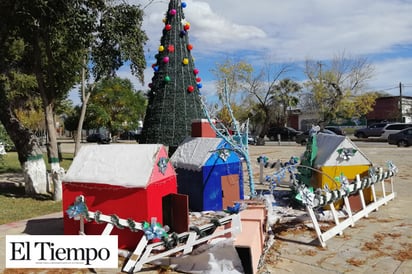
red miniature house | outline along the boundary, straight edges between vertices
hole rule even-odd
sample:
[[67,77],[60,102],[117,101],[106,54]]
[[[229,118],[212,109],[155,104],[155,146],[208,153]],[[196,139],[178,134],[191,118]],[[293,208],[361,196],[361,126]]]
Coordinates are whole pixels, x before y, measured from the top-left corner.
[[[63,179],[64,234],[79,234],[79,222],[68,217],[66,211],[79,195],[83,195],[89,211],[98,211],[106,215],[115,215],[123,219],[130,218],[138,222],[150,221],[152,217],[156,217],[159,223],[162,223],[162,199],[169,194],[177,194],[176,172],[168,160],[167,151],[163,145],[153,144],[114,144],[112,145],[88,145],[81,148]],[[143,232],[132,232],[128,229],[114,229],[111,234],[118,235],[119,249],[134,249]],[[106,225],[94,222],[85,222],[85,234],[100,235]]]

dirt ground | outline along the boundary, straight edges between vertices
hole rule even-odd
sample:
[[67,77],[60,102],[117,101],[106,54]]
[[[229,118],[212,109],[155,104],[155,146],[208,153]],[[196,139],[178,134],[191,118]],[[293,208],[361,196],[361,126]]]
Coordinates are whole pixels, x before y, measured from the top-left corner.
[[[258,270],[258,274],[275,273],[379,273],[412,273],[412,215],[410,209],[412,205],[412,190],[409,172],[412,167],[412,148],[400,148],[383,143],[363,142],[355,142],[358,147],[372,162],[375,166],[386,167],[386,163],[389,159],[398,167],[399,171],[395,181],[396,198],[378,211],[370,214],[369,218],[359,220],[356,226],[345,231],[344,235],[329,239],[327,248],[321,248],[316,241],[316,235],[313,230],[308,228],[301,219],[290,218],[290,222],[285,222],[272,228],[273,238],[266,248]],[[256,159],[260,156],[266,156],[271,163],[278,160],[287,161],[293,156],[301,157],[306,148],[292,142],[279,144],[272,141],[263,146],[249,146],[249,153],[252,165],[256,191],[268,189],[268,184],[259,184],[259,174],[260,168]],[[162,269],[149,266],[140,273],[180,273],[167,269]],[[245,172],[245,195],[250,195],[248,180]],[[0,177],[0,184],[6,176],[11,181],[19,181],[8,174]],[[26,273],[6,269],[6,273]],[[92,273],[87,270],[76,272],[77,273]],[[270,174],[270,169],[264,169],[265,174]],[[98,270],[93,273],[111,273]],[[29,273],[51,273],[34,271]],[[63,271],[60,273],[74,273]],[[67,145],[66,150],[71,148]]]

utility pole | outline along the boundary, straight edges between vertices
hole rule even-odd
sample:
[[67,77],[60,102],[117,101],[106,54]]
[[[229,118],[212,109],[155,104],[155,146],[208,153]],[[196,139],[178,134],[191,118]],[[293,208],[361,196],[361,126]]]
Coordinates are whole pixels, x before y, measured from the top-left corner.
[[402,84],[403,83],[399,82],[399,95],[400,93],[399,100],[399,108],[400,122],[403,122],[403,112],[402,107],[403,109],[402,102]]

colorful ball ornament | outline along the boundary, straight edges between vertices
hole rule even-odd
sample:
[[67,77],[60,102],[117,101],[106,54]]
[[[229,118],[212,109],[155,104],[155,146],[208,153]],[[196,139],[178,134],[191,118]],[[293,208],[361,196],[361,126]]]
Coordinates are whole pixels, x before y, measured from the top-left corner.
[[197,86],[200,90],[202,88],[202,84],[200,83],[198,83]]
[[174,52],[175,49],[173,45],[169,45],[168,47],[168,51],[171,53]]
[[181,36],[185,36],[187,33],[185,30],[181,30],[180,34]]
[[189,64],[189,59],[188,58],[184,58],[182,61],[183,64],[185,65]]
[[187,6],[186,2],[182,2],[181,5],[182,8],[186,8]]
[[155,72],[158,72],[159,68],[158,66],[154,66],[153,69]]
[[162,45],[160,45],[158,49],[159,51],[160,52],[164,51],[164,46]]
[[187,91],[190,93],[194,91],[194,88],[191,84],[189,87],[188,85]]
[[164,80],[167,82],[169,82],[171,80],[170,76],[165,76]]
[[163,23],[166,23],[166,20],[168,19],[164,18],[162,20]]
[[169,57],[167,56],[163,58],[163,62],[166,63],[170,62],[169,61]]
[[184,26],[184,30],[187,31],[190,29],[190,24],[188,23],[187,22]]
[[172,27],[170,24],[166,24],[165,29],[168,31],[170,31]]
[[199,72],[199,71],[196,67],[193,71],[193,72],[196,76]]
[[152,82],[151,84],[150,82],[148,85],[149,88],[152,88],[153,86]]
[[193,45],[192,44],[188,44],[187,47],[187,48],[190,52],[193,48]]
[[175,9],[171,9],[169,12],[170,15],[175,15],[176,14],[176,10]]
[[197,83],[201,82],[201,78],[199,77],[197,77],[196,80]]

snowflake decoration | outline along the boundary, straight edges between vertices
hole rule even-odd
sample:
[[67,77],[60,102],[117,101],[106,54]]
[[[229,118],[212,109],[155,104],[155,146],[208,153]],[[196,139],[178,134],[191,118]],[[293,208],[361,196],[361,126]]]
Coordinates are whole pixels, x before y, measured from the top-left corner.
[[76,220],[80,219],[80,216],[84,216],[86,217],[88,213],[88,209],[85,203],[84,204],[84,199],[82,196],[78,196],[73,204],[69,206],[69,207],[66,211],[67,215],[68,213],[69,218],[73,218]]
[[163,237],[167,238],[168,236],[164,227],[161,226],[160,223],[155,222],[147,223],[149,222],[144,222],[143,225],[143,230],[148,241],[149,240],[158,239],[162,239]]
[[302,185],[298,188],[298,193],[295,198],[298,200],[300,200],[303,204],[307,206],[312,207],[314,206],[314,201],[315,195],[313,192],[313,188],[308,188]]
[[218,153],[220,158],[225,162],[226,162],[230,155],[230,151],[226,149],[221,149],[223,150],[219,150]]
[[350,185],[349,181],[346,176],[345,177],[343,173],[341,173],[341,174],[337,179],[337,180],[341,185],[341,189],[342,189],[347,193],[349,193],[350,192],[349,183]]
[[337,150],[338,153],[340,158],[347,161],[348,160],[352,157],[354,156],[357,151],[356,149],[352,148],[342,148]]
[[378,177],[378,173],[377,175],[376,170],[374,167],[370,167],[368,171],[369,174],[369,178],[370,176],[372,182],[376,182]]
[[398,173],[398,169],[395,164],[394,165],[392,161],[387,161],[386,163],[389,170],[395,174]]
[[157,164],[159,168],[159,171],[164,175],[166,171],[167,167],[167,163],[169,162],[169,159],[164,157],[161,157],[158,162]]

